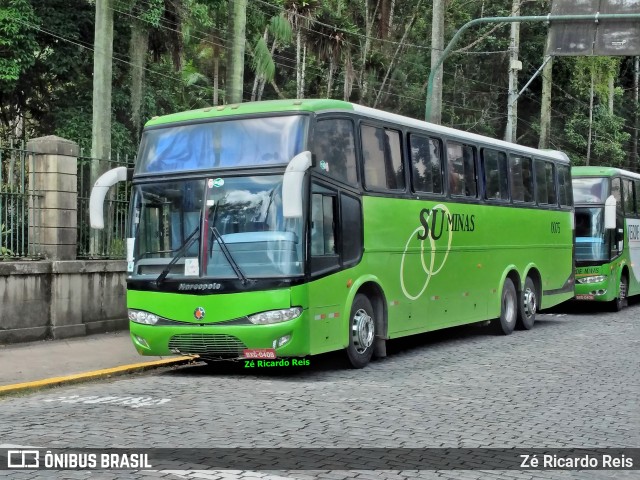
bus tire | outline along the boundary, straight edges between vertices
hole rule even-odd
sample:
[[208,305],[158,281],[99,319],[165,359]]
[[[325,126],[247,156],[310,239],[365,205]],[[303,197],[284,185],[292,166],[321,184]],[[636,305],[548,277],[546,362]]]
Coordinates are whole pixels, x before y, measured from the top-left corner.
[[506,277],[501,294],[501,308],[500,317],[493,321],[493,327],[497,334],[508,335],[512,333],[515,327],[517,319],[518,301],[517,292],[512,280]]
[[612,305],[613,311],[618,312],[622,310],[627,307],[628,303],[628,287],[629,283],[626,274],[622,274],[620,278],[619,286],[619,290],[617,298],[613,300]]
[[536,313],[538,309],[538,298],[536,293],[537,291],[535,284],[531,278],[527,277],[525,281],[525,284],[523,289],[518,307],[518,315],[517,326],[519,329],[528,330],[532,328],[535,322]]
[[352,306],[349,321],[349,345],[347,349],[347,356],[351,367],[359,369],[365,367],[371,360],[374,349],[374,342],[376,334],[375,327],[375,313],[368,297],[362,294],[356,294]]

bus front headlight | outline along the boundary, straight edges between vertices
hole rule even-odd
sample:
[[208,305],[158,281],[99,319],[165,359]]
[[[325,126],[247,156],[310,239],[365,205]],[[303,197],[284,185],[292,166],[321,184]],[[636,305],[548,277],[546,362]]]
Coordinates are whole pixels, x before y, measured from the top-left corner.
[[590,276],[577,279],[577,282],[581,284],[589,284],[596,283],[604,281],[607,277],[602,275],[597,275],[599,276]]
[[156,315],[149,312],[132,309],[128,309],[128,318],[133,322],[141,324],[154,325],[158,322],[159,317]]
[[302,314],[302,308],[298,307],[294,307],[292,308],[279,310],[275,310],[258,313],[247,317],[253,324],[260,325],[265,325],[279,323],[297,318]]

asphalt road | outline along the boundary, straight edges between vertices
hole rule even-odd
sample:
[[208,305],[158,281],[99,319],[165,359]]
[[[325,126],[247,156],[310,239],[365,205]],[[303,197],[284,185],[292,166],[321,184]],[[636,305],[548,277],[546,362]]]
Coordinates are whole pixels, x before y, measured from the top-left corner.
[[[41,448],[182,448],[257,447],[318,448],[322,447],[421,448],[569,448],[640,447],[640,304],[636,303],[619,314],[588,306],[581,309],[566,305],[539,316],[532,331],[517,331],[509,336],[496,336],[480,326],[463,327],[390,342],[387,358],[375,361],[363,370],[345,369],[340,354],[311,357],[308,365],[286,368],[245,368],[244,364],[199,365],[65,387],[0,399],[0,446],[31,446]],[[330,470],[212,471],[202,461],[169,468],[128,471],[12,471],[7,478],[59,478],[286,479],[306,479],[497,478],[640,478],[640,471],[435,470],[374,470],[340,471]]]

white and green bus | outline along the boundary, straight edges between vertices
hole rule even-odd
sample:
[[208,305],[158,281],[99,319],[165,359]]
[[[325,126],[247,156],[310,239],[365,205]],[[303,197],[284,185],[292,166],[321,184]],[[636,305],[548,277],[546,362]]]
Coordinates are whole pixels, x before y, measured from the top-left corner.
[[575,203],[576,265],[576,300],[609,302],[616,312],[627,306],[627,297],[640,293],[640,174],[615,168],[603,167],[573,167],[572,172]]
[[[531,329],[538,311],[574,297],[573,214],[569,160],[564,153],[533,149],[341,101],[329,100],[281,100],[214,107],[155,118],[146,123],[132,179],[133,189],[127,255],[127,298],[132,342],[141,355],[198,354],[203,360],[253,358],[294,358],[344,349],[352,367],[364,367],[373,356],[386,356],[386,340],[489,319],[499,333],[509,334],[517,327]],[[98,179],[91,196],[92,227],[102,228],[102,204],[108,187],[128,178],[126,169],[114,169]]]

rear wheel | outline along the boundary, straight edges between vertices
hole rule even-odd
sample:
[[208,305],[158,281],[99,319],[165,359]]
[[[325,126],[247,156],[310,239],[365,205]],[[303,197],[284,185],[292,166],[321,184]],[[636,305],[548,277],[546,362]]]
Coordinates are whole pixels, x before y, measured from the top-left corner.
[[516,325],[518,305],[517,293],[514,284],[510,278],[506,278],[503,287],[501,297],[501,310],[500,317],[494,320],[493,321],[493,326],[496,333],[507,335],[512,333]]
[[528,330],[532,328],[535,322],[536,313],[538,308],[538,298],[536,292],[536,287],[533,281],[529,276],[526,279],[524,288],[521,295],[519,306],[517,326],[521,329]]
[[350,316],[349,329],[349,345],[347,349],[347,354],[350,365],[354,368],[364,368],[370,361],[374,350],[375,330],[375,319],[373,307],[368,297],[362,294],[357,294],[353,303]]
[[617,312],[623,310],[628,304],[627,296],[628,294],[628,281],[627,276],[623,274],[620,279],[618,296],[613,302],[613,310]]

